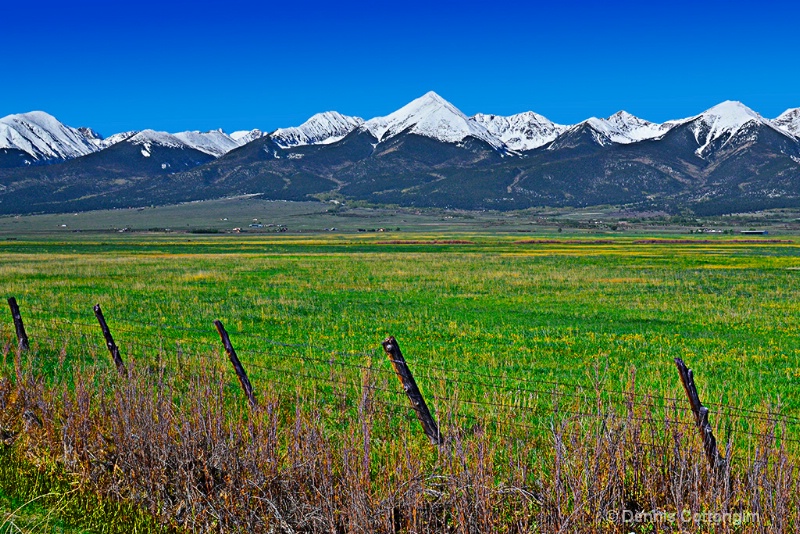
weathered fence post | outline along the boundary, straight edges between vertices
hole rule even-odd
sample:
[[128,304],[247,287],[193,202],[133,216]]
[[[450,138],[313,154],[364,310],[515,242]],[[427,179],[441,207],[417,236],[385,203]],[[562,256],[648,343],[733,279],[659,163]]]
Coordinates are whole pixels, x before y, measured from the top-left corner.
[[694,381],[692,370],[687,368],[681,358],[675,358],[675,362],[679,372],[680,378],[687,395],[700,434],[707,459],[712,469],[716,471],[724,471],[727,460],[718,452],[716,440],[713,434],[711,426],[708,420],[709,410],[701,402]]
[[440,433],[439,429],[429,410],[408,366],[394,337],[391,336],[383,341],[382,345],[410,401],[412,407],[415,411],[424,431],[432,444],[437,445],[442,445],[444,440]]
[[8,298],[8,303],[10,307],[14,323],[18,340],[18,347],[22,350],[29,350],[29,341],[25,331],[19,308],[15,298],[13,297]]
[[123,375],[127,374],[126,368],[120,355],[119,349],[115,343],[104,317],[99,304],[98,304],[93,307],[97,319],[99,323],[106,342],[107,347],[111,355],[119,374]]
[[228,335],[223,325],[219,320],[215,320],[214,323],[220,336],[226,351],[239,379],[241,385],[249,401],[251,408],[255,408],[257,405],[252,386],[242,365],[231,343]]

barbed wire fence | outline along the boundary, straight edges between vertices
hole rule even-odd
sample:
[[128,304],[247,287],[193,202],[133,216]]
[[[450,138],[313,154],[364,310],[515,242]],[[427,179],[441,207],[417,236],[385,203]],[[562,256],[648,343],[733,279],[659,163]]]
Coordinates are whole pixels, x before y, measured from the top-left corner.
[[[57,313],[25,302],[24,317],[14,297],[8,299],[20,351],[30,350],[31,346],[45,347],[63,359],[68,348],[90,360],[108,358],[124,376],[126,365],[143,365],[175,370],[189,364],[223,366],[226,352],[252,409],[256,409],[260,384],[265,384],[289,403],[301,392],[312,392],[319,398],[337,398],[345,409],[356,409],[367,397],[372,411],[411,425],[416,418],[433,445],[443,446],[454,433],[491,431],[522,437],[542,432],[563,421],[578,423],[587,419],[603,423],[613,414],[652,428],[652,438],[667,437],[658,433],[666,427],[696,428],[712,469],[720,469],[725,460],[717,450],[715,435],[724,429],[728,443],[737,439],[750,443],[771,440],[800,447],[800,417],[785,411],[710,402],[701,405],[692,374],[681,361],[676,363],[687,398],[637,391],[634,384],[627,390],[609,388],[598,381],[592,384],[540,379],[461,368],[414,360],[412,370],[423,386],[418,387],[410,367],[399,352],[399,342],[390,336],[380,347],[345,352],[310,343],[286,343],[246,330],[226,330],[220,321],[216,333],[210,320],[208,328],[137,322],[119,317],[111,309],[106,323],[98,307],[92,309],[98,322],[93,322],[88,305],[86,314],[60,309]],[[246,339],[247,354],[241,362],[233,347]],[[654,448],[671,448],[671,444],[647,443]],[[710,407],[716,424],[709,424]]]

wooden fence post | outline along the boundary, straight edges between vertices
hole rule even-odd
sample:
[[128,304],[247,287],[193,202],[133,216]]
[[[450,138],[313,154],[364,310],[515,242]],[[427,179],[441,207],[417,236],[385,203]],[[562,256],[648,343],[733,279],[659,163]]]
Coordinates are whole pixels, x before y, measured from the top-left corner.
[[221,321],[215,319],[214,323],[220,336],[226,351],[239,379],[241,385],[249,401],[251,408],[255,408],[257,405],[252,386],[242,365],[231,343],[228,335]]
[[8,298],[8,303],[10,307],[14,323],[18,340],[18,347],[22,350],[29,350],[29,341],[25,331],[19,308],[15,298],[13,297]]
[[118,347],[115,343],[104,317],[99,304],[98,304],[93,307],[97,319],[99,323],[106,342],[107,347],[111,355],[119,374],[123,376],[127,374],[126,368],[120,355]]
[[390,336],[381,343],[410,401],[412,407],[415,411],[424,431],[432,444],[437,445],[442,445],[444,440],[440,433],[439,429],[429,410],[421,393],[394,337]]
[[682,384],[685,390],[700,434],[707,459],[712,469],[716,471],[724,471],[727,461],[718,451],[716,440],[713,434],[711,426],[708,420],[709,410],[701,402],[695,384],[692,370],[687,368],[681,358],[675,358],[675,362],[681,379]]

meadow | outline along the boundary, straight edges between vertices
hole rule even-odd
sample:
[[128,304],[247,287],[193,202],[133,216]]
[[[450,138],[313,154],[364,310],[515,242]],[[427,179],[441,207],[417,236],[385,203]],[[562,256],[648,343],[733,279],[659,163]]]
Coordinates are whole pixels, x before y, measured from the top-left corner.
[[[616,418],[628,419],[652,447],[669,446],[679,431],[681,459],[703,467],[702,451],[673,361],[681,357],[692,369],[724,452],[740,459],[742,481],[766,444],[796,461],[800,439],[800,309],[800,240],[790,236],[760,240],[731,237],[564,235],[527,236],[518,233],[428,232],[407,233],[212,235],[163,235],[71,234],[55,238],[31,236],[0,242],[0,283],[3,295],[17,297],[33,348],[15,359],[11,315],[3,323],[7,380],[24,382],[22,368],[40,377],[33,388],[46,398],[47,383],[73,392],[97,380],[100,398],[114,390],[113,368],[91,308],[100,303],[125,360],[135,376],[169,381],[173,403],[190,405],[201,387],[191,377],[208,376],[222,384],[216,406],[232,420],[247,421],[247,406],[211,321],[222,320],[249,375],[259,401],[276,409],[275,427],[296,425],[309,416],[329,444],[349,443],[355,431],[368,435],[366,483],[373,497],[400,492],[403,448],[418,461],[419,477],[436,477],[444,461],[422,434],[380,344],[389,335],[395,336],[445,435],[476,447],[489,446],[490,480],[499,487],[526,487],[538,497],[496,512],[525,532],[560,524],[570,513],[522,521],[517,515],[544,509],[542,480],[556,480],[558,441],[571,435],[578,450],[605,432],[627,432]],[[470,520],[450,511],[448,529],[468,532]],[[628,472],[624,478],[628,499],[638,491]],[[369,433],[363,423],[367,396],[372,406]],[[287,452],[295,441],[290,436],[276,439]],[[177,526],[204,531],[196,517],[198,523],[176,522]],[[176,513],[148,505],[156,517]],[[77,372],[94,378],[72,380]]]
[[662,243],[631,239],[565,239],[526,243],[517,236],[490,237],[475,235],[418,236],[402,245],[382,236],[238,238],[228,237],[116,238],[5,242],[0,246],[3,295],[17,297],[34,341],[39,333],[78,332],[101,343],[91,306],[100,303],[121,345],[136,341],[158,346],[184,342],[187,350],[222,349],[211,321],[218,318],[226,325],[244,361],[267,362],[290,347],[270,346],[273,342],[355,354],[375,351],[386,336],[394,334],[414,361],[458,370],[506,374],[511,377],[590,384],[590,371],[598,364],[612,387],[624,388],[634,367],[644,391],[678,395],[672,358],[681,357],[700,370],[709,401],[753,407],[768,401],[800,416],[800,404],[792,388],[800,374],[798,333],[800,276],[797,242],[754,244],[719,239],[719,243]]

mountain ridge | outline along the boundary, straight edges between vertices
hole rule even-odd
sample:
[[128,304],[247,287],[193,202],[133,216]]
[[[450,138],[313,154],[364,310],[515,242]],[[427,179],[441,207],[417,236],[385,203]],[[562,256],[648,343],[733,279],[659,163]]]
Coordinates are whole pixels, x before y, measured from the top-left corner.
[[[430,91],[388,115],[367,120],[331,111],[315,114],[300,126],[275,129],[269,134],[284,148],[314,144],[328,144],[338,141],[358,127],[368,129],[379,141],[401,133],[406,130],[446,142],[459,142],[468,136],[476,137],[501,150],[523,152],[539,148],[553,141],[568,130],[587,125],[595,131],[598,142],[624,144],[657,138],[674,127],[688,122],[701,120],[705,123],[697,126],[696,136],[707,135],[706,146],[726,132],[730,133],[749,120],[760,121],[796,138],[800,135],[800,108],[790,108],[772,121],[763,117],[739,102],[725,101],[695,116],[655,123],[642,119],[622,110],[606,118],[593,117],[572,125],[557,124],[532,111],[505,116],[480,113],[468,117],[450,103],[434,92]],[[69,159],[107,148],[140,132],[136,131],[122,132],[104,138],[88,127],[71,128],[45,112],[34,111],[0,118],[0,149],[21,150],[30,156],[28,164]],[[267,134],[257,129],[237,131],[229,135],[221,129],[207,131],[191,130],[170,134],[193,148],[217,157]]]
[[365,121],[359,117],[352,117],[343,115],[335,111],[329,111],[314,115],[298,127],[280,128],[274,131],[270,135],[283,149],[295,146],[318,144],[328,144],[338,141],[355,129],[363,125]]
[[300,126],[275,130],[271,134],[256,130],[225,133],[220,130],[171,134],[149,130],[116,134],[103,141],[88,128],[79,130],[89,143],[110,145],[90,154],[43,166],[18,164],[27,156],[14,147],[0,147],[0,213],[87,209],[168,203],[244,194],[276,199],[339,198],[387,204],[508,210],[537,206],[583,206],[613,204],[672,212],[688,211],[709,212],[800,204],[800,141],[796,135],[800,109],[790,109],[774,120],[766,119],[740,102],[725,101],[697,115],[656,124],[622,111],[601,120],[593,117],[575,125],[559,125],[532,111],[509,116],[478,114],[469,117],[434,92],[429,92],[386,116],[365,120],[332,112],[316,114]]

